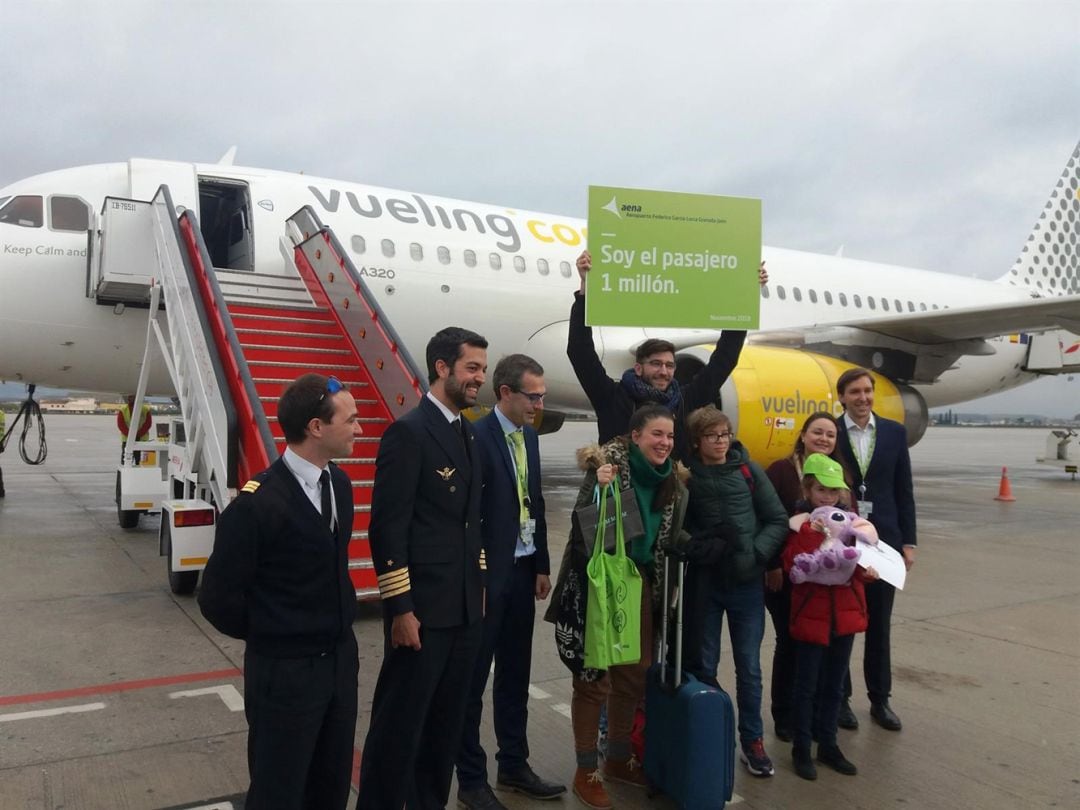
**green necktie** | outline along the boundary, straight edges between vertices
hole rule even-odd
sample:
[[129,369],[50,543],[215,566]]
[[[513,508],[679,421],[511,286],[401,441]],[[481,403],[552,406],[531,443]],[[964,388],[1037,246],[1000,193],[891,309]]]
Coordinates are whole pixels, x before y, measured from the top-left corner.
[[507,434],[513,453],[516,471],[516,481],[520,513],[520,521],[523,526],[530,516],[526,505],[527,495],[527,462],[524,441],[524,435],[521,429]]

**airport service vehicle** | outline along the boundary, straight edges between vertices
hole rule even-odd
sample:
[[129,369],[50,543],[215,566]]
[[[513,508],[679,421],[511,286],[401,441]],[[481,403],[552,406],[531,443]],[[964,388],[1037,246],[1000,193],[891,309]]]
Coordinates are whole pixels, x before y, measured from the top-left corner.
[[[578,281],[573,262],[588,240],[582,220],[297,174],[233,166],[230,153],[217,165],[139,159],[70,169],[30,177],[0,189],[0,270],[7,286],[0,300],[0,379],[88,390],[176,395],[181,403],[186,443],[174,467],[171,451],[165,501],[191,498],[223,509],[238,485],[276,456],[282,442],[273,432],[273,407],[281,382],[307,370],[334,372],[341,363],[365,376],[391,365],[401,374],[372,398],[364,449],[371,452],[399,394],[406,408],[424,389],[424,376],[408,358],[420,357],[431,333],[453,322],[485,334],[495,355],[523,351],[543,364],[549,393],[540,430],[556,430],[566,414],[590,411],[566,357],[567,317]],[[834,381],[848,367],[859,364],[875,371],[877,412],[906,424],[912,444],[924,434],[928,407],[953,404],[1023,384],[1043,374],[1072,373],[1080,366],[1080,272],[1077,265],[1080,146],[1073,153],[1012,268],[994,281],[763,246],[771,281],[761,289],[761,323],[717,397],[753,456],[764,463],[790,453],[803,418],[817,409],[839,413]],[[678,376],[692,375],[708,357],[715,334],[700,330],[663,330],[601,327],[592,330],[604,366],[616,378],[632,361],[633,348],[658,333],[677,345]],[[337,269],[308,272],[296,251],[315,236],[333,248]],[[362,579],[366,538],[357,536],[357,595],[372,594]],[[371,466],[356,465],[358,495],[370,487]],[[367,313],[367,325],[345,324],[358,311]],[[228,389],[237,418],[229,421]],[[258,371],[277,360],[272,375]],[[174,353],[190,343],[186,359]]]

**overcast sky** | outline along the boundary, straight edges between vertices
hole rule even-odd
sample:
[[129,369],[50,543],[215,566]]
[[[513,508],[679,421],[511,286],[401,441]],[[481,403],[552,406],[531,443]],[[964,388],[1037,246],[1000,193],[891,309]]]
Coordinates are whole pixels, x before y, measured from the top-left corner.
[[[532,3],[214,2],[7,2],[0,20],[0,186],[30,174],[77,165],[140,157],[213,162],[235,143],[240,163],[584,217],[588,183],[760,197],[763,201],[765,244],[849,256],[993,279],[1007,272],[1080,136],[1080,2],[888,2]],[[981,410],[1015,409],[1069,415],[1080,410],[1080,381],[1057,379],[978,403]]]

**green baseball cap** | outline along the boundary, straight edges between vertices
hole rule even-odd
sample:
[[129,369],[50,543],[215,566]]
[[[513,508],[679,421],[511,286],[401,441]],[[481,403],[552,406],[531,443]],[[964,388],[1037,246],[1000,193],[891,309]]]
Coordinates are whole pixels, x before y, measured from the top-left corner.
[[848,490],[844,477],[844,472],[840,463],[828,456],[818,453],[813,453],[806,457],[803,463],[803,475],[813,475],[824,487]]

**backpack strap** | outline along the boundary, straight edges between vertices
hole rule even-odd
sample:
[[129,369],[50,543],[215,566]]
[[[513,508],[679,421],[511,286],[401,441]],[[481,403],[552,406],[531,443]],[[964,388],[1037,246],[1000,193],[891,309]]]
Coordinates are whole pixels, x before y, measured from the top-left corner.
[[744,463],[740,465],[740,469],[750,491],[752,495],[755,490],[755,484],[752,472],[748,464]]

